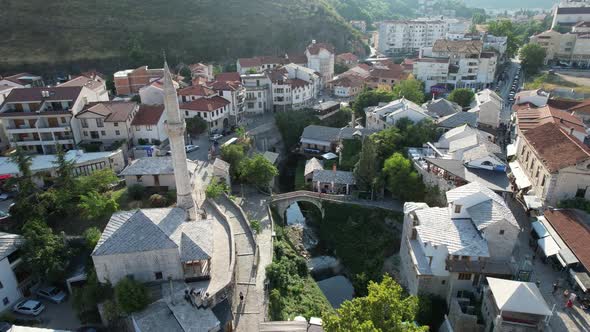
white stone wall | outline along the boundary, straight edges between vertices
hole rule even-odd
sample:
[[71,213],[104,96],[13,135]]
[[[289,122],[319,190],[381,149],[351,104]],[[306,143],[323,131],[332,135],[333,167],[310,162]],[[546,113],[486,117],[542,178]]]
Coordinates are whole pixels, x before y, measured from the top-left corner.
[[489,225],[483,232],[483,236],[486,240],[488,244],[491,259],[508,259],[510,258],[514,247],[518,239],[519,230],[517,227],[506,220],[500,221]]
[[140,88],[139,93],[141,100],[141,104],[152,105],[162,105],[164,100],[164,94],[163,90],[152,85],[149,85],[144,87]]
[[139,144],[139,139],[146,139],[150,141],[150,143],[157,139],[161,142],[167,139],[168,135],[166,131],[164,126],[166,119],[165,113],[163,113],[158,122],[157,125],[153,125],[149,126],[145,125],[137,126],[132,126],[133,135],[135,144]]
[[[139,184],[146,187],[151,187],[156,186],[155,179],[154,175],[144,175],[139,178],[134,175],[126,175],[124,178],[127,186],[131,186],[135,184]],[[170,189],[175,189],[176,187],[175,180],[173,175],[159,175],[158,178],[159,182],[159,186],[164,186]]]
[[[8,261],[8,258],[5,258],[0,261],[0,281],[3,287],[0,290],[0,311],[6,310],[12,307],[22,296],[22,295],[18,288],[18,283],[15,275]],[[6,306],[3,302],[5,298],[9,300]]]
[[155,272],[162,272],[164,281],[170,277],[174,280],[183,279],[183,273],[179,255],[178,249],[167,249],[153,251],[127,254],[123,254],[103,256],[92,256],[97,275],[99,281],[103,283],[109,281],[114,285],[121,279],[129,275],[133,275],[134,279],[143,282],[155,281]]

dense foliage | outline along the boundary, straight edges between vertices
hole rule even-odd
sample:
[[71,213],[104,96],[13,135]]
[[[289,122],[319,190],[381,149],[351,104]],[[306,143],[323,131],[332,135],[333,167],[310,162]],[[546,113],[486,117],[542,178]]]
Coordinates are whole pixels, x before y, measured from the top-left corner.
[[382,102],[389,102],[394,100],[394,94],[390,91],[384,89],[370,90],[366,89],[357,95],[356,99],[353,101],[352,106],[354,112],[357,118],[364,118],[365,114],[364,110],[366,107],[375,106]]
[[286,148],[290,149],[298,143],[305,127],[315,124],[319,124],[320,121],[313,110],[302,110],[295,112],[281,112],[276,114],[275,117],[276,124],[280,132]]
[[420,105],[424,102],[425,98],[424,91],[424,86],[422,82],[412,77],[408,77],[410,78],[401,81],[394,86],[392,91],[394,99],[404,98]]
[[150,302],[149,294],[147,288],[142,283],[126,277],[119,281],[114,288],[115,299],[118,306],[124,313],[129,314],[143,310]]
[[521,48],[519,55],[521,61],[521,65],[525,73],[529,75],[533,75],[539,72],[544,64],[546,53],[545,49],[538,44],[534,43],[529,43]]
[[229,190],[227,184],[223,182],[218,180],[217,178],[213,178],[206,188],[205,193],[207,198],[215,199],[222,195],[224,192],[228,192]]
[[23,234],[25,242],[22,248],[23,254],[23,259],[27,267],[32,271],[35,276],[40,277],[53,282],[63,279],[69,255],[69,251],[65,244],[65,240],[61,236],[54,234],[52,230],[44,221],[38,219],[34,219],[25,223],[23,227]]
[[239,144],[232,144],[230,145],[226,145],[221,148],[221,159],[225,161],[230,164],[230,175],[232,179],[237,179],[239,176],[239,167],[240,163],[245,159],[246,153],[245,155],[246,146]]
[[206,131],[208,127],[208,125],[206,121],[199,116],[195,116],[191,118],[186,118],[185,123],[186,121],[186,129],[189,134],[194,135],[198,135]]
[[278,169],[268,160],[261,154],[257,154],[252,157],[244,159],[240,164],[239,169],[241,179],[246,182],[254,185],[260,188],[267,188],[274,177],[278,175]]
[[383,173],[386,180],[388,190],[396,197],[404,201],[421,201],[424,196],[424,185],[420,176],[413,167],[410,160],[406,158],[401,153],[395,153],[384,162]]
[[464,108],[469,107],[471,103],[474,99],[475,94],[471,89],[467,88],[460,88],[453,90],[450,94],[447,100],[454,102],[458,104],[462,107]]
[[370,282],[368,286],[368,295],[364,297],[358,297],[344,302],[335,314],[330,314],[323,317],[324,328],[328,332],[336,331],[341,332],[377,332],[400,331],[414,332],[421,331],[428,331],[428,326],[419,327],[413,323],[419,308],[419,304],[418,299],[414,296],[407,296],[401,286],[392,278],[386,275],[380,283]]
[[363,141],[356,139],[344,139],[342,142],[343,147],[341,153],[341,161],[339,166],[341,170],[352,171],[357,163],[359,159],[359,155],[362,149]]

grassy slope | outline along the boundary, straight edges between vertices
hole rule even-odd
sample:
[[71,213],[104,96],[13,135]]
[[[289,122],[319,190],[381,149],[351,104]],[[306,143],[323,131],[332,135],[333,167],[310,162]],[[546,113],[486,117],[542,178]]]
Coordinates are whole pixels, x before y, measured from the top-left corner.
[[142,59],[157,59],[165,49],[171,61],[203,61],[259,54],[280,54],[286,51],[299,51],[313,39],[331,42],[340,50],[348,50],[356,37],[343,19],[323,0],[172,0],[167,1],[145,0],[105,0],[97,1],[75,0],[48,1],[42,0],[6,0],[0,15],[4,28],[0,30],[0,67],[28,63],[48,62],[53,63],[122,57],[121,63],[125,63],[133,45],[137,44],[144,55]]

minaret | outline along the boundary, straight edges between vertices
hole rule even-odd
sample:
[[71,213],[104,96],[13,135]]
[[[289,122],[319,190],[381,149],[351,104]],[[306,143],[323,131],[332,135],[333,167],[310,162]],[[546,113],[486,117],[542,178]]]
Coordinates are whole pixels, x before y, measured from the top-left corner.
[[184,135],[186,127],[184,119],[180,114],[177,94],[174,87],[170,71],[166,61],[164,64],[164,103],[167,120],[166,125],[166,129],[169,137],[177,194],[177,207],[184,209],[187,213],[187,220],[196,220],[196,206],[192,194],[192,189],[190,183],[190,176],[188,170]]

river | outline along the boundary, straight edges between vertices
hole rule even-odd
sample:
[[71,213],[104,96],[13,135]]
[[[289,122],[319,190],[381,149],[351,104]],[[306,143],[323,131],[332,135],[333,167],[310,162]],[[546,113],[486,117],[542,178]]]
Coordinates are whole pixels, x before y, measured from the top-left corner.
[[349,279],[342,274],[343,267],[337,258],[326,254],[324,250],[316,250],[319,243],[318,239],[314,232],[313,228],[308,225],[306,221],[305,212],[300,209],[299,205],[295,203],[286,210],[286,223],[288,228],[296,228],[302,231],[302,245],[309,254],[307,263],[311,273],[319,287],[334,308],[339,308],[342,303],[353,298],[354,290],[353,286]]

